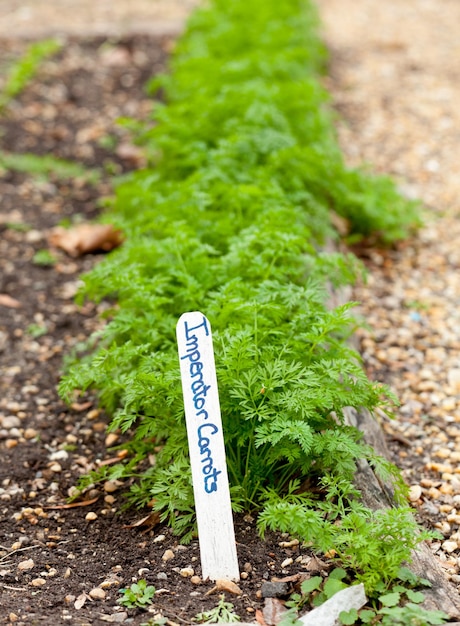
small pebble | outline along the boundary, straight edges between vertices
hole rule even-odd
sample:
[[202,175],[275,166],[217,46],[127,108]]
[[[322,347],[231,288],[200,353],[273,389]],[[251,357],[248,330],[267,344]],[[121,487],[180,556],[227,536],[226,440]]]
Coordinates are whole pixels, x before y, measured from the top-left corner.
[[194,574],[194,569],[189,567],[185,567],[187,568],[182,568],[180,571],[180,576],[181,576],[185,578],[192,577]]
[[446,536],[450,535],[451,531],[451,526],[447,521],[443,521],[435,524],[435,526],[440,532]]
[[119,435],[115,433],[109,433],[106,438],[105,441],[105,443],[106,447],[110,447],[114,445],[118,440],[119,439]]
[[460,368],[454,368],[450,370],[449,370],[447,375],[448,383],[453,389],[456,393],[460,393]]
[[161,534],[159,535],[153,539],[154,544],[155,543],[159,543],[163,542],[166,538],[165,535],[161,535]]
[[283,568],[283,569],[293,564],[293,559],[291,558],[286,558],[281,564],[281,568]]
[[97,519],[97,514],[93,512],[88,512],[85,517],[85,520],[88,521],[93,521]]
[[21,420],[16,416],[6,416],[2,418],[1,419],[1,426],[7,430],[11,430],[13,428],[19,428],[21,425]]
[[200,577],[196,575],[194,575],[190,578],[190,582],[195,585],[199,585],[202,582]]
[[446,552],[450,553],[458,549],[458,545],[456,541],[448,541],[450,540],[443,542],[442,547],[442,549]]
[[38,436],[40,434],[39,433],[36,429],[32,428],[26,428],[23,435],[26,440],[30,440]]
[[36,578],[31,581],[30,584],[31,585],[35,587],[37,587],[42,586],[46,584],[46,580],[42,578]]
[[419,485],[412,485],[409,490],[409,501],[411,502],[415,502],[420,499],[420,498],[422,494],[422,487]]
[[436,487],[431,487],[428,492],[428,496],[433,500],[437,500],[440,499],[441,495],[442,495],[438,488],[434,488]]
[[34,567],[35,563],[34,563],[33,559],[28,559],[23,561],[18,564],[17,569],[20,571],[26,571],[30,570]]
[[175,557],[175,555],[173,551],[169,549],[167,549],[164,553],[162,557],[163,562],[167,562],[171,560]]
[[119,585],[120,583],[120,581],[116,579],[108,579],[106,580],[105,580],[98,586],[102,589],[108,589],[114,586],[115,585]]
[[[52,453],[49,458],[52,461],[67,460],[69,456],[69,453],[65,450],[62,449]],[[25,433],[24,436],[26,436]]]
[[99,587],[96,587],[89,591],[89,596],[93,599],[97,600],[101,600],[105,599],[107,594],[104,590]]
[[289,595],[291,591],[291,584],[287,582],[281,581],[273,581],[271,582],[263,582],[261,589],[261,596],[265,598],[283,598]]
[[294,539],[290,541],[283,541],[278,544],[281,548],[289,548],[294,547],[299,545],[299,541],[298,539]]
[[122,486],[122,482],[121,482],[117,480],[109,480],[104,483],[104,491],[107,493],[112,493],[116,491]]
[[146,573],[150,572],[150,569],[145,567],[144,568],[140,568],[138,571],[138,575],[141,579]]

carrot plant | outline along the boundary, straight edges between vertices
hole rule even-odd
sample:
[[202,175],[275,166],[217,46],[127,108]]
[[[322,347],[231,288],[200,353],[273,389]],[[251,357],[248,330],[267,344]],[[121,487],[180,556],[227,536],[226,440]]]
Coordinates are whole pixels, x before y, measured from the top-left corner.
[[58,52],[61,46],[60,42],[54,39],[46,39],[31,44],[27,49],[24,55],[9,67],[2,89],[0,91],[0,112],[7,106],[10,101],[19,95],[35,75],[38,71],[43,61]]
[[129,433],[129,458],[115,466],[105,466],[85,479],[82,485],[109,478],[131,478],[131,501],[139,506],[151,501],[175,531],[189,537],[193,531],[193,499],[175,333],[175,322],[184,311],[201,310],[212,323],[231,491],[235,510],[258,510],[260,529],[275,528],[294,533],[324,552],[332,549],[372,587],[381,577],[391,579],[416,542],[414,522],[405,507],[375,514],[361,505],[353,481],[357,458],[367,458],[381,475],[394,477],[398,496],[405,491],[397,470],[362,442],[360,432],[344,423],[343,410],[348,406],[388,410],[392,399],[387,388],[365,378],[358,355],[347,342],[355,327],[350,303],[332,310],[328,307],[329,286],[339,287],[353,281],[361,269],[353,255],[325,253],[324,243],[337,237],[330,218],[333,212],[346,218],[353,232],[366,236],[377,232],[386,242],[405,236],[417,222],[417,206],[400,197],[391,181],[346,168],[336,142],[326,94],[318,79],[326,60],[325,49],[316,35],[317,19],[311,4],[300,0],[214,0],[195,13],[171,63],[171,72],[150,84],[153,91],[162,89],[167,104],[156,106],[155,123],[138,129],[137,140],[146,146],[151,166],[130,176],[117,189],[109,218],[126,233],[126,242],[86,276],[81,298],[117,300],[104,329],[89,341],[91,355],[76,359],[61,383],[61,394],[69,400],[76,390],[98,389],[100,404],[111,414],[110,429]]

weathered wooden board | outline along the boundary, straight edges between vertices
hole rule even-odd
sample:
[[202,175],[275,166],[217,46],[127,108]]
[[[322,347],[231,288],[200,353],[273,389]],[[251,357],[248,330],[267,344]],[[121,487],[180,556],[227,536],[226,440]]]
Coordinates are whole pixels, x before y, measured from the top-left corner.
[[[408,566],[416,575],[431,581],[432,587],[423,590],[425,597],[424,607],[430,610],[440,610],[446,612],[451,618],[460,619],[460,595],[452,583],[448,580],[445,572],[427,544],[423,543],[412,555],[412,561]],[[395,505],[391,486],[381,482],[365,459],[360,460],[355,478],[355,483],[362,495],[362,500],[365,505],[374,510],[387,508]],[[367,410],[356,411],[355,409],[350,408],[345,411],[345,416],[348,423],[356,427],[364,433],[364,440],[379,454],[387,458],[389,457],[384,435],[380,425]]]
[[[453,619],[460,619],[460,595],[456,588],[447,578],[446,573],[427,544],[423,543],[412,555],[412,561],[408,566],[416,575],[425,578],[431,582],[432,586],[423,591],[426,599],[423,605],[426,609],[444,611]],[[376,475],[366,460],[360,460],[355,477],[355,484],[362,494],[362,500],[365,505],[374,510],[395,506],[394,493],[391,485],[383,483]],[[378,421],[365,409],[357,410],[350,407],[344,411],[347,423],[356,427],[363,432],[365,442],[373,447],[376,453],[386,458],[390,458],[383,431]],[[335,307],[351,300],[352,294],[350,286],[339,290],[329,287],[329,306]],[[326,247],[327,251],[338,251],[335,244],[329,243]],[[357,339],[354,337],[350,340],[354,348],[358,351]]]

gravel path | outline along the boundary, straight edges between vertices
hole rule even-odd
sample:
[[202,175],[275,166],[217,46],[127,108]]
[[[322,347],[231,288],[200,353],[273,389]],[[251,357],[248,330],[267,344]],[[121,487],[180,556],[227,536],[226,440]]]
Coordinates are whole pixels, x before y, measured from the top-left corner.
[[412,487],[411,495],[426,523],[440,529],[445,539],[432,546],[454,582],[459,583],[460,541],[460,221],[458,140],[460,136],[460,82],[460,4],[455,0],[407,0],[403,3],[398,0],[320,0],[326,40],[332,50],[331,78],[327,81],[341,118],[339,129],[341,145],[351,165],[368,161],[376,171],[396,176],[404,193],[422,199],[426,207],[425,225],[416,239],[400,245],[397,250],[368,251],[365,261],[371,272],[367,285],[357,288],[353,297],[363,303],[360,311],[372,329],[360,333],[362,351],[369,375],[390,385],[402,402],[395,421],[383,423],[393,445],[396,460]]
[[198,0],[96,0],[78,0],[78,4],[73,0],[2,0],[0,4],[1,19],[0,24],[0,38],[36,38],[53,35],[64,35],[91,36],[108,34],[115,37],[136,34],[149,34],[162,35],[175,33],[182,29],[184,21],[194,7],[198,4]]

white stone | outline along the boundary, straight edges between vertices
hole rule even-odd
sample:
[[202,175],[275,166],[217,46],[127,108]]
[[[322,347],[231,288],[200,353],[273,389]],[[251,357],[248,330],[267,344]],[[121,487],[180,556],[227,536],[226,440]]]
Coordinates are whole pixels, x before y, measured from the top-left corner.
[[354,608],[358,610],[366,604],[367,600],[364,590],[364,584],[359,584],[348,587],[338,592],[332,597],[319,607],[311,611],[299,619],[303,626],[336,626],[339,615],[342,611],[348,611]]
[[185,578],[192,577],[194,574],[194,569],[189,567],[185,567],[187,568],[182,568],[180,571],[180,575]]
[[409,498],[410,502],[416,502],[421,497],[422,493],[422,489],[420,485],[412,485],[409,489]]
[[162,561],[167,562],[173,559],[175,555],[173,551],[171,549],[167,549],[164,553],[162,557]]
[[28,559],[19,563],[17,567],[19,571],[26,571],[31,569],[35,566],[33,559]]
[[447,376],[449,385],[452,387],[455,391],[460,392],[460,368],[454,368],[449,370]]
[[89,592],[89,596],[93,599],[97,600],[101,600],[105,599],[106,595],[106,592],[102,589],[98,587],[95,588],[94,588]]
[[442,545],[442,549],[446,552],[450,553],[458,549],[458,545],[456,541],[444,541]]

